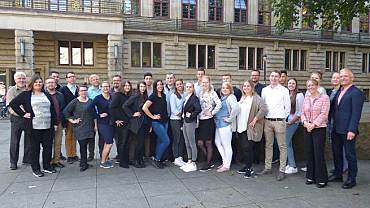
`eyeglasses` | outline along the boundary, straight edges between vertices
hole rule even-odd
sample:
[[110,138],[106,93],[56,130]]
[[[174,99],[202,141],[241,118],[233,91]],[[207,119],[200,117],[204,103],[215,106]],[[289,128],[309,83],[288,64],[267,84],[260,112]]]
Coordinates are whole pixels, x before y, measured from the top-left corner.
[[75,78],[75,76],[73,74],[72,76],[68,76],[67,78]]
[[88,90],[83,90],[81,89],[78,91],[83,92]]

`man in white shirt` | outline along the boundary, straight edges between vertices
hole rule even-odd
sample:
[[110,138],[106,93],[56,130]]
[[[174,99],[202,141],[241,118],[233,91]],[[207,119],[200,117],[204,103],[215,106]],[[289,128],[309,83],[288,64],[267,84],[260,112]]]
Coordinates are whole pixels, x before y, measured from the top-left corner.
[[199,95],[202,89],[202,79],[205,74],[205,70],[203,68],[199,68],[197,71],[196,78],[197,76],[197,82],[195,83],[194,84],[195,95],[198,97],[199,97]]
[[265,122],[264,131],[266,140],[265,153],[265,166],[264,170],[258,173],[262,175],[267,174],[271,174],[272,159],[273,153],[273,146],[274,136],[277,140],[280,152],[280,164],[279,173],[276,180],[280,181],[285,178],[285,169],[287,157],[287,148],[285,140],[286,123],[286,119],[289,115],[291,106],[290,102],[290,98],[288,89],[278,83],[281,75],[281,71],[275,70],[270,75],[270,85],[269,85],[262,89],[262,98],[266,104],[268,108],[268,112],[265,118]]

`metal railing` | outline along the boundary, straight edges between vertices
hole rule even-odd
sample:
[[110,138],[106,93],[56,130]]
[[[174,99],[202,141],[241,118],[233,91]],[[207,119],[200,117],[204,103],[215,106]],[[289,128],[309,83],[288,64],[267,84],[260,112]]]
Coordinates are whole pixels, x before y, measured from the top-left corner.
[[166,31],[167,32],[177,32],[182,33],[203,34],[248,37],[257,37],[270,38],[294,40],[322,41],[329,42],[354,43],[361,43],[370,44],[370,34],[364,33],[354,33],[317,30],[297,29],[288,30],[283,33],[279,32],[276,27],[270,26],[246,24],[234,23],[228,23],[204,21],[173,19],[164,19],[143,17],[124,16],[124,30],[136,30],[158,32]]
[[7,8],[29,10],[48,11],[52,12],[69,13],[81,13],[94,14],[117,15],[122,15],[122,0],[0,0],[0,8]]

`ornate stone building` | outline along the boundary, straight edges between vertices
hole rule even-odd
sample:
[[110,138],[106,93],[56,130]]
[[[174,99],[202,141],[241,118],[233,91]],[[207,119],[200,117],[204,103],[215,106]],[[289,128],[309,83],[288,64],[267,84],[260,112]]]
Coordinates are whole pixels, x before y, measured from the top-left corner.
[[355,71],[357,85],[369,96],[370,82],[370,48],[369,15],[353,19],[352,24],[335,31],[322,31],[301,22],[309,13],[303,8],[300,13],[300,23],[284,33],[279,35],[274,26],[275,20],[267,0],[0,0],[0,79],[10,85],[12,73],[17,70],[25,70],[28,74],[39,73],[44,77],[52,70],[57,70],[64,76],[67,71],[75,71],[82,80],[90,74],[97,73],[105,79],[114,74],[122,74],[126,79],[135,80],[142,79],[142,74],[147,71],[152,71],[156,78],[163,78],[165,73],[172,72],[186,80],[195,80],[195,70],[201,67],[206,68],[206,72],[213,76],[217,86],[220,80],[219,76],[225,73],[233,74],[233,80],[238,84],[250,77],[250,69],[260,69],[263,76],[263,65],[269,71],[276,69],[287,69],[290,76],[298,78],[302,87],[310,72],[318,70],[324,72],[324,85],[328,86],[332,72],[347,66]]

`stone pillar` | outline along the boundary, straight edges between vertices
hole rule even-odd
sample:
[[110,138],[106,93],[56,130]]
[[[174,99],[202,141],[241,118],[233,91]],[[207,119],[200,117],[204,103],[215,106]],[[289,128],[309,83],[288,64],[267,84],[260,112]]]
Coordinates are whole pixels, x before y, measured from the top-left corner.
[[203,0],[199,0],[198,3],[198,9],[197,7],[198,11],[197,10],[199,19],[199,21],[208,21],[208,1]]
[[141,3],[141,11],[142,16],[149,17],[153,17],[153,0],[142,0]]
[[170,0],[170,18],[173,19],[181,19],[182,17],[181,10],[182,6],[181,4],[181,0]]
[[33,31],[29,30],[15,30],[15,45],[16,67],[16,71],[22,71],[26,73],[28,79],[29,78],[34,74],[35,67],[34,54],[34,42]]
[[[121,35],[115,35],[109,34],[107,39],[108,39],[107,57],[108,65],[108,76],[110,80],[114,75],[118,74],[122,76],[123,74],[123,36]],[[114,51],[117,50],[116,52]],[[116,57],[114,56],[117,55]]]
[[352,33],[359,33],[360,27],[360,19],[358,17],[354,17],[352,21]]
[[224,22],[227,23],[234,22],[234,1],[223,1],[224,5]]
[[250,24],[257,25],[258,23],[258,1],[248,1],[248,24]]

